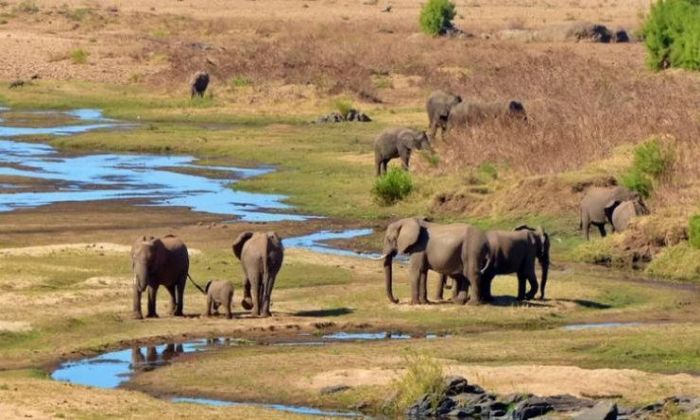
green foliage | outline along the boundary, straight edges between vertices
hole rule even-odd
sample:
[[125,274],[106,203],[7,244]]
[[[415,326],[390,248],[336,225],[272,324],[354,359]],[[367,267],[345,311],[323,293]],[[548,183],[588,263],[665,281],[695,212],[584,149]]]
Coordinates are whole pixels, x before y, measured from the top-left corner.
[[71,51],[70,54],[71,61],[75,64],[83,64],[87,63],[87,60],[89,56],[89,52],[86,51],[80,48]]
[[642,30],[648,52],[647,63],[651,68],[658,70],[671,67],[700,70],[700,0],[659,0],[652,8]]
[[13,11],[16,13],[23,13],[34,14],[39,12],[40,10],[37,4],[32,0],[23,0],[14,7]]
[[700,214],[696,214],[691,216],[689,220],[689,242],[691,246],[697,249],[700,249]]
[[409,407],[419,398],[425,394],[431,395],[431,403],[434,408],[445,395],[444,379],[442,367],[437,360],[428,356],[414,353],[410,353],[405,357],[406,365],[406,373],[392,382],[392,387],[394,390],[395,396],[389,409],[393,414],[401,415]]
[[442,34],[448,29],[452,28],[452,21],[456,15],[455,8],[455,4],[448,0],[429,0],[422,8],[420,16],[420,26],[422,31],[427,34],[435,36]]
[[494,180],[498,178],[498,169],[493,163],[489,162],[483,162],[477,169],[478,173],[486,177]]
[[409,195],[413,189],[413,184],[410,176],[408,172],[402,169],[396,168],[390,168],[385,175],[377,178],[373,187],[372,192],[378,202],[383,205],[391,205],[401,200]]
[[671,166],[675,157],[675,152],[671,146],[663,143],[659,138],[653,138],[637,146],[634,151],[633,165],[626,173],[622,175],[622,183],[627,187],[637,192],[645,198],[649,197],[654,187],[654,181],[663,175]]
[[681,244],[666,248],[652,260],[645,270],[649,276],[683,281],[700,281],[700,250],[697,249],[686,243],[679,243]]
[[350,102],[341,100],[337,100],[334,105],[335,105],[336,110],[343,116],[347,116],[349,112],[353,109],[353,104]]
[[231,79],[229,83],[234,88],[241,87],[245,87],[251,85],[251,80],[242,76],[239,75],[232,78]]

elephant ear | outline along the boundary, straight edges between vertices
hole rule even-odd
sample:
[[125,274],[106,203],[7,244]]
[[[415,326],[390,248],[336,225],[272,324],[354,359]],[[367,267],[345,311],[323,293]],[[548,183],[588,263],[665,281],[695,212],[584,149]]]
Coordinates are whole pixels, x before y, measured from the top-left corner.
[[411,218],[407,219],[401,223],[398,235],[397,242],[397,250],[401,253],[406,253],[406,251],[418,241],[421,231],[421,227],[417,219]]
[[514,228],[514,231],[528,230],[529,231],[534,231],[536,230],[532,228],[525,224],[523,224]]
[[612,219],[615,208],[617,207],[622,203],[618,200],[612,200],[605,204],[604,208],[604,212],[606,216],[607,219],[612,223]]
[[246,242],[253,236],[253,232],[247,231],[240,234],[234,242],[232,246],[232,249],[236,257],[240,260],[243,247]]
[[539,251],[542,256],[547,256],[548,254],[550,245],[549,240],[549,236],[546,232],[544,228],[539,226],[535,229],[535,233],[539,240],[539,244],[540,248]]

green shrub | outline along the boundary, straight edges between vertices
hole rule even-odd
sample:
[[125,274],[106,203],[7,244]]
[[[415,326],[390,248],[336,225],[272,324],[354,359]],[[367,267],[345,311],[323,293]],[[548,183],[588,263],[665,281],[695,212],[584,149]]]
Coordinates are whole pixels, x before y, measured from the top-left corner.
[[349,112],[353,109],[353,104],[350,102],[341,100],[337,100],[335,103],[335,107],[338,112],[343,116],[347,116]]
[[238,87],[243,87],[248,86],[252,83],[249,79],[242,76],[234,76],[230,81],[231,86],[235,88]]
[[453,27],[452,22],[456,14],[455,9],[455,5],[449,0],[429,0],[423,7],[420,16],[420,26],[422,31],[427,34],[435,36],[445,33],[445,31]]
[[441,401],[445,393],[443,372],[442,367],[437,360],[425,355],[413,354],[409,354],[406,358],[406,363],[407,369],[405,374],[392,382],[395,397],[387,414],[403,415],[406,409],[411,406],[414,402],[424,394],[428,394],[432,397],[431,402],[434,408]]
[[410,176],[408,172],[402,169],[396,168],[392,168],[384,175],[377,178],[372,189],[372,193],[377,201],[383,205],[391,205],[401,200],[410,194],[413,189],[413,184]]
[[652,8],[642,30],[648,53],[647,62],[650,67],[657,70],[672,67],[700,70],[700,0],[659,0]]
[[75,64],[83,64],[87,63],[87,60],[89,56],[88,52],[80,48],[71,51],[70,54],[71,61]]
[[650,276],[683,281],[696,281],[700,280],[700,250],[694,248],[686,243],[682,243],[664,249],[660,254],[656,255],[644,271]]
[[636,168],[633,168],[621,176],[621,181],[623,185],[631,190],[638,192],[643,198],[647,198],[650,196],[653,189],[653,183],[651,178]]
[[696,214],[691,216],[689,222],[689,241],[692,246],[697,249],[700,249],[700,214]]

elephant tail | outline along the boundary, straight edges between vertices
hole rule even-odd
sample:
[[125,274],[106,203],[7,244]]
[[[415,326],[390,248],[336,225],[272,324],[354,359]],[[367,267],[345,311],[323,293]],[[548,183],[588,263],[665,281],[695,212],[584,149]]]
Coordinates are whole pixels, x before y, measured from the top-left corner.
[[205,290],[196,283],[190,275],[188,272],[187,276],[192,283],[202,294],[206,295],[206,294]]
[[492,259],[490,255],[487,255],[486,260],[486,262],[483,267],[480,271],[481,274],[483,275],[488,271],[492,264]]

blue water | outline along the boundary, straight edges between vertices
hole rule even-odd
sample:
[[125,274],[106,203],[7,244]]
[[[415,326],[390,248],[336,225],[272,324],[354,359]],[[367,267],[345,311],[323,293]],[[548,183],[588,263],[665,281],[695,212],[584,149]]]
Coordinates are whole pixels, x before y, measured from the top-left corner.
[[354,251],[341,249],[333,247],[325,243],[326,241],[342,239],[350,239],[369,235],[373,233],[373,229],[350,229],[342,231],[327,231],[327,230],[315,232],[308,235],[295,237],[285,238],[283,242],[286,248],[301,248],[310,250],[314,252],[333,255],[370,258],[375,258],[381,256],[381,254],[373,253],[359,253]]
[[[97,154],[73,156],[60,153],[50,145],[13,141],[11,137],[41,135],[63,136],[119,126],[118,122],[104,118],[99,110],[77,110],[66,113],[78,120],[75,124],[53,127],[13,127],[0,125],[0,175],[24,177],[50,181],[56,186],[49,191],[22,191],[0,194],[0,212],[29,207],[34,207],[63,202],[76,202],[123,199],[143,200],[145,205],[164,206],[185,206],[194,211],[235,216],[242,220],[255,222],[296,221],[307,220],[307,216],[283,212],[292,208],[283,202],[287,197],[283,195],[254,193],[239,191],[232,188],[237,179],[259,176],[271,172],[272,168],[245,168],[196,165],[194,157],[145,154]],[[189,168],[214,170],[226,173],[228,179],[214,179],[192,174],[178,173],[172,168]]]
[[564,330],[575,331],[589,329],[616,328],[623,327],[637,326],[642,324],[638,322],[608,322],[606,323],[593,323],[573,324],[567,325],[563,327]]
[[391,339],[405,340],[411,338],[411,336],[407,334],[386,332],[368,333],[356,333],[339,332],[323,336],[322,338],[339,341],[367,341]]
[[289,405],[275,404],[251,403],[240,403],[221,400],[203,398],[181,397],[174,397],[171,401],[178,403],[192,403],[218,407],[251,406],[265,408],[283,412],[305,415],[335,417],[361,417],[361,414],[350,412],[322,410],[317,408]]

